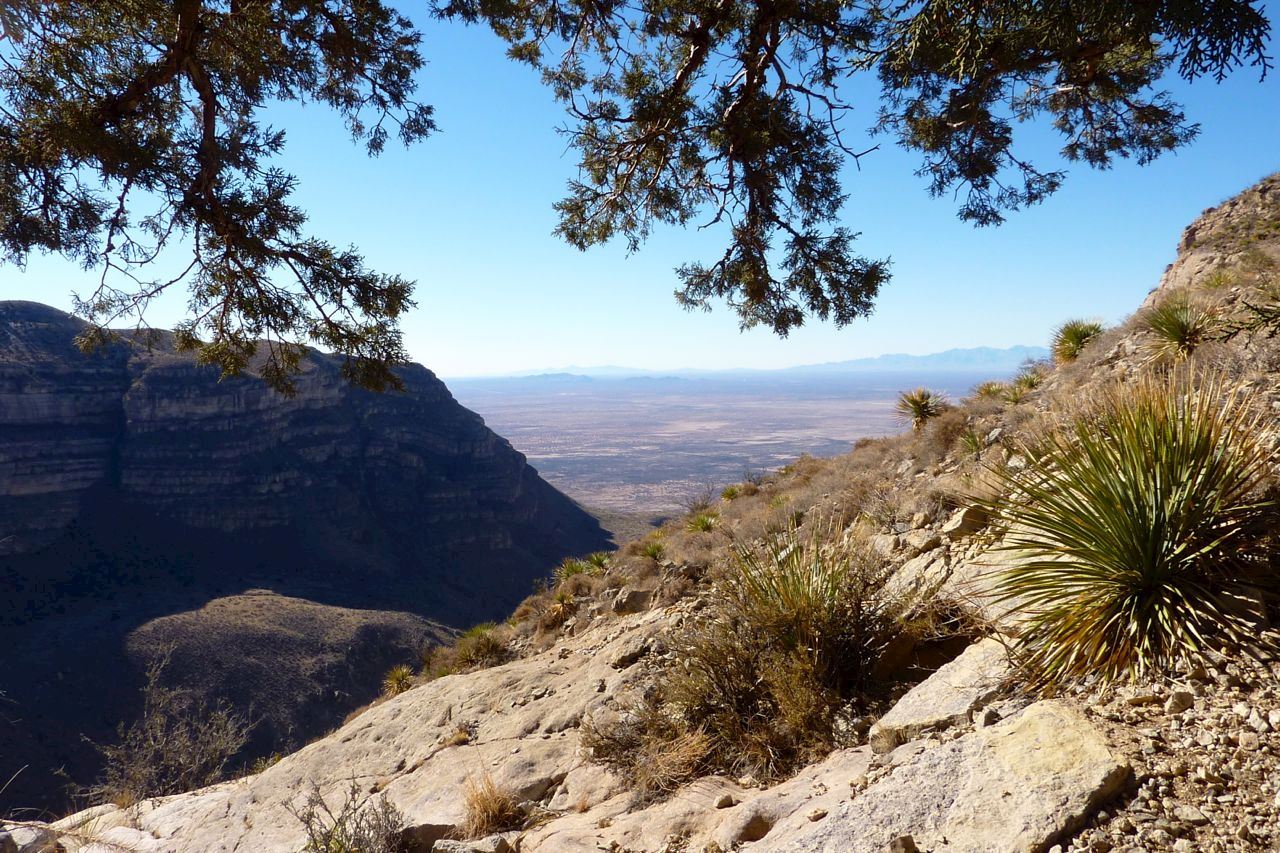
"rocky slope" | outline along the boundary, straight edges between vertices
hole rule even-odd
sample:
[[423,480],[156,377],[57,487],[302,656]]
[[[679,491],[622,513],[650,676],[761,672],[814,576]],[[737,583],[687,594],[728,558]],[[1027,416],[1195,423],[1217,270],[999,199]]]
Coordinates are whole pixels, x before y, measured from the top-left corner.
[[595,520],[539,478],[517,451],[456,402],[442,383],[418,364],[401,369],[406,392],[377,395],[345,383],[334,358],[311,357],[292,397],[279,396],[252,377],[225,379],[161,342],[153,347],[119,345],[85,356],[72,345],[81,321],[37,303],[0,302],[0,579],[7,593],[0,602],[0,641],[6,649],[0,688],[20,725],[0,727],[1,776],[31,764],[3,794],[4,804],[51,805],[48,770],[65,764],[81,782],[92,766],[79,735],[101,739],[133,714],[142,663],[172,649],[168,680],[237,701],[263,718],[254,731],[258,751],[293,747],[339,723],[345,713],[375,695],[381,674],[394,663],[414,661],[423,642],[474,622],[503,616],[561,558],[601,548],[608,540]]
[[[298,811],[315,790],[336,814],[344,803],[388,802],[402,813],[406,849],[447,853],[613,851],[720,853],[731,850],[847,852],[851,851],[1244,851],[1274,849],[1280,842],[1280,666],[1249,667],[1228,657],[1155,683],[1106,688],[1084,683],[1050,699],[1018,689],[1006,645],[1019,614],[990,602],[989,573],[1009,557],[962,496],[979,487],[983,462],[1017,458],[1020,437],[1035,435],[1105,380],[1127,377],[1149,364],[1147,333],[1136,319],[1092,342],[1075,363],[1051,372],[1014,402],[976,399],[910,435],[861,443],[848,457],[800,460],[763,482],[743,484],[711,509],[715,524],[668,523],[661,538],[623,548],[602,578],[570,583],[520,605],[508,637],[517,659],[495,667],[430,679],[355,716],[340,729],[254,776],[124,809],[106,805],[50,825],[13,826],[26,839],[57,839],[69,851],[300,851],[307,842]],[[987,636],[943,655],[907,647],[882,716],[854,721],[841,748],[780,782],[705,775],[654,801],[637,800],[630,780],[593,761],[585,733],[618,724],[664,673],[679,667],[678,638],[705,625],[732,543],[754,540],[810,518],[876,528],[869,541],[893,569],[893,585],[968,607],[987,619]],[[1161,293],[1188,288],[1226,317],[1247,316],[1244,305],[1280,301],[1280,198],[1275,177],[1192,226],[1199,233],[1237,233],[1197,260],[1192,240],[1166,274]],[[1262,404],[1280,412],[1280,341],[1249,331],[1198,349],[1194,360],[1259,393]],[[530,819],[523,829],[464,841],[469,785],[486,779],[523,802]]]

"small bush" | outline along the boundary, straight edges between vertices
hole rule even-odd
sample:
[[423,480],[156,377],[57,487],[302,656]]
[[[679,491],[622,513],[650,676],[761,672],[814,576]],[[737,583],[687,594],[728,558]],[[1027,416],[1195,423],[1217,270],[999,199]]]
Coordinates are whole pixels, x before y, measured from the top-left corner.
[[662,560],[665,555],[665,546],[661,539],[651,537],[644,542],[641,548],[641,555],[656,562]]
[[494,666],[504,661],[508,653],[506,645],[495,633],[496,626],[492,623],[483,623],[469,629],[459,637],[454,647],[455,663],[459,668],[468,669]]
[[406,665],[398,665],[391,668],[384,677],[382,684],[383,692],[385,696],[393,697],[405,692],[414,686],[414,673],[412,668]]
[[894,408],[900,417],[911,424],[913,430],[919,431],[931,419],[939,415],[948,408],[948,403],[943,395],[925,388],[917,388],[916,390],[901,393]]
[[975,457],[980,456],[986,446],[984,437],[970,425],[960,434],[959,438],[960,444],[966,453]]
[[404,815],[383,796],[371,797],[364,795],[358,783],[353,778],[342,804],[336,812],[327,804],[318,787],[314,785],[300,808],[289,806],[289,810],[305,829],[307,840],[300,853],[407,853],[408,849],[403,840]]
[[131,725],[118,727],[118,743],[109,745],[94,744],[104,761],[100,781],[88,789],[89,796],[96,802],[130,806],[147,798],[181,793],[223,781],[228,763],[246,744],[251,725],[247,718],[233,710],[229,704],[220,702],[212,706],[184,691],[162,686],[159,679],[170,658],[166,655],[148,667],[143,692],[143,710],[140,718]]
[[462,836],[470,839],[481,838],[495,833],[523,828],[526,816],[515,796],[510,792],[498,786],[489,774],[485,773],[477,777],[468,778],[463,789],[465,816],[459,829]]
[[723,501],[730,502],[736,499],[742,495],[742,489],[737,485],[729,485],[724,488],[720,494]]
[[1219,318],[1216,310],[1195,303],[1182,294],[1174,294],[1147,311],[1142,320],[1142,325],[1151,336],[1150,349],[1157,358],[1173,361],[1181,360],[1191,355],[1212,336],[1219,326]]
[[608,552],[601,551],[589,554],[584,560],[589,567],[588,574],[594,577],[602,576],[608,568],[610,564],[611,556]]
[[717,513],[711,512],[702,512],[694,515],[689,518],[686,524],[686,529],[690,532],[711,532],[716,528],[719,522],[719,517]]
[[653,694],[612,727],[590,726],[583,738],[594,759],[612,766],[636,783],[642,796],[665,793],[701,772],[752,773],[763,779],[776,778],[827,752],[836,741],[838,717],[849,704],[863,708],[877,662],[899,632],[909,607],[905,597],[886,589],[891,570],[860,541],[845,541],[831,529],[804,539],[793,528],[761,551],[739,549],[733,572],[716,587],[716,597],[708,613],[676,640],[675,662],[662,674]]
[[554,569],[553,575],[556,582],[562,583],[571,577],[582,574],[589,574],[592,570],[592,566],[587,561],[574,558],[564,560],[559,566]]
[[1054,362],[1060,364],[1075,361],[1088,343],[1103,332],[1103,324],[1093,321],[1076,319],[1065,322],[1055,330],[1051,345],[1051,351]]
[[985,503],[1007,530],[1006,547],[1022,556],[1019,564],[997,576],[1001,597],[1028,613],[1018,642],[1029,681],[1046,689],[1092,674],[1107,680],[1157,674],[1200,659],[1215,645],[1249,649],[1257,628],[1243,603],[1276,586],[1261,541],[1261,523],[1271,504],[1257,497],[1272,460],[1266,423],[1220,379],[1206,377],[1194,388],[1188,375],[1181,371],[1162,379],[1147,377],[1129,389],[1113,389],[1077,419],[1022,452],[1028,464],[1021,470],[997,469],[1010,496]]
[[978,400],[1004,399],[1003,398],[1007,389],[1007,384],[999,381],[991,380],[980,383],[971,390],[971,398]]

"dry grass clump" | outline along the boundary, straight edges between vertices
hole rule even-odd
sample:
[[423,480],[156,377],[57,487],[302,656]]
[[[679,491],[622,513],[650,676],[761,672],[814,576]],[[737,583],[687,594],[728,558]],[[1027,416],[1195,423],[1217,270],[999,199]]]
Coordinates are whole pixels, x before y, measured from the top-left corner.
[[1250,401],[1217,377],[1178,372],[1107,390],[1091,409],[1025,447],[1023,470],[1000,469],[1008,497],[986,503],[1008,532],[1005,546],[1023,559],[997,576],[1001,597],[1028,613],[1017,644],[1028,680],[1047,690],[1090,675],[1106,680],[1157,675],[1202,660],[1210,649],[1251,650],[1258,639],[1259,603],[1277,592],[1266,521],[1274,505],[1259,496],[1274,463],[1269,426]]
[[[499,626],[491,622],[476,625],[459,635],[452,646],[433,647],[424,658],[423,674],[429,678],[435,678],[459,672],[496,666],[510,658],[508,643],[512,630],[509,626]],[[542,600],[545,594],[539,594],[526,599],[516,613],[538,609],[539,613],[546,611]]]
[[716,589],[713,604],[676,643],[676,662],[661,676],[653,696],[610,730],[593,727],[584,732],[584,743],[596,759],[624,771],[630,779],[646,772],[658,776],[642,784],[646,795],[661,794],[702,772],[751,773],[762,779],[774,779],[826,753],[836,743],[839,715],[867,702],[877,663],[901,630],[912,605],[905,597],[888,591],[889,568],[860,541],[830,529],[805,537],[793,530],[760,549],[738,549],[732,566]]
[[463,838],[472,839],[481,838],[495,833],[519,829],[524,826],[527,816],[513,793],[497,785],[488,773],[468,778],[464,784],[463,795],[465,812],[463,821],[459,827],[459,833]]

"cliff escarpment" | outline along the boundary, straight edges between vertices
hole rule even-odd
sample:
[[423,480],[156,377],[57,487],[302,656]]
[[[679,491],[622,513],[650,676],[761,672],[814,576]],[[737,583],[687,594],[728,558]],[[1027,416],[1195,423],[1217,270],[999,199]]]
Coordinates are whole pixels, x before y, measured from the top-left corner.
[[80,782],[92,764],[79,735],[100,739],[135,711],[136,689],[145,662],[168,653],[170,681],[254,707],[263,718],[254,735],[260,751],[296,745],[336,724],[346,712],[376,694],[379,675],[393,663],[415,659],[418,645],[453,628],[504,615],[562,558],[601,548],[608,539],[594,518],[541,479],[520,453],[459,403],[429,370],[414,364],[401,369],[404,393],[375,394],[353,387],[341,376],[339,360],[318,353],[308,360],[293,397],[280,396],[251,375],[226,379],[161,341],[152,347],[122,343],[86,355],[74,346],[82,322],[55,309],[29,302],[0,302],[0,583],[0,638],[5,648],[0,687],[22,727],[0,727],[0,753],[32,762],[4,796],[15,805],[47,805],[50,782],[37,768],[66,764]]

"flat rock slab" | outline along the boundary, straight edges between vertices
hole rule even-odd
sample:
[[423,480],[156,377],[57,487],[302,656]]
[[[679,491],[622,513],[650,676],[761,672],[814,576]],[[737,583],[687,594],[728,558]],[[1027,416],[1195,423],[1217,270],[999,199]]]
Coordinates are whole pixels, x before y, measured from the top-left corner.
[[824,819],[786,837],[772,833],[757,848],[805,853],[883,853],[895,840],[909,835],[919,849],[952,853],[1041,853],[1067,832],[1079,826],[1096,807],[1118,791],[1131,771],[1124,758],[1112,752],[1102,734],[1080,713],[1059,700],[1035,703],[1017,716],[944,745],[926,750]]
[[940,729],[967,721],[972,712],[987,702],[995,695],[1009,670],[1006,651],[998,639],[988,638],[971,645],[962,654],[906,693],[871,729],[870,741],[875,752],[885,753],[929,730]]

